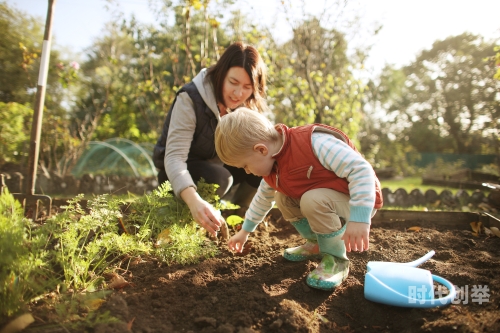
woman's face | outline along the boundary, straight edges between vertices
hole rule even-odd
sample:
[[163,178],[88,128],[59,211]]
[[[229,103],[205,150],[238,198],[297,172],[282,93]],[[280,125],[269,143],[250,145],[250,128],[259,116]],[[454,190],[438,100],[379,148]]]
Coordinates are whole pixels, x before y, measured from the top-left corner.
[[223,102],[226,107],[233,110],[244,103],[253,93],[253,86],[249,76],[243,67],[231,67],[228,72],[224,80],[223,87]]

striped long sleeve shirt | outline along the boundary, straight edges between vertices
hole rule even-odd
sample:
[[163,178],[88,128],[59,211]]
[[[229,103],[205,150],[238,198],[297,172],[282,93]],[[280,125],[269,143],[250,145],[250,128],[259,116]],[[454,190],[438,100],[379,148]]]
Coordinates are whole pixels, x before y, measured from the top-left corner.
[[[349,221],[370,223],[375,201],[375,175],[371,166],[359,153],[355,151],[342,141],[329,134],[316,132],[312,134],[312,145],[314,154],[325,168],[333,172],[339,177],[344,178],[348,181],[349,185],[350,201],[349,199],[350,213]],[[258,225],[272,208],[275,202],[274,196],[276,191],[263,180],[262,181],[246,213],[243,225],[243,229],[250,232],[254,231]]]

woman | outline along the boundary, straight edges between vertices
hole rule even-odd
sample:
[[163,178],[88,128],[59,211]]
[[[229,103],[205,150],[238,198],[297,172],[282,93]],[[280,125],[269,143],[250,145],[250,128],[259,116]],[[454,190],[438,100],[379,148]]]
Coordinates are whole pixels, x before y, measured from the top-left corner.
[[237,41],[228,47],[216,64],[207,69],[203,69],[194,79],[179,90],[166,118],[161,135],[155,147],[153,158],[156,166],[159,170],[158,177],[159,184],[169,180],[175,194],[183,199],[189,207],[192,215],[196,222],[214,236],[224,221],[212,205],[202,199],[197,192],[196,182],[203,178],[206,182],[220,185],[218,193],[221,198],[235,185],[240,184],[232,202],[247,206],[260,183],[261,178],[247,174],[244,170],[224,165],[215,153],[214,132],[220,118],[240,106],[245,106],[259,112],[265,108],[266,68],[256,48]]

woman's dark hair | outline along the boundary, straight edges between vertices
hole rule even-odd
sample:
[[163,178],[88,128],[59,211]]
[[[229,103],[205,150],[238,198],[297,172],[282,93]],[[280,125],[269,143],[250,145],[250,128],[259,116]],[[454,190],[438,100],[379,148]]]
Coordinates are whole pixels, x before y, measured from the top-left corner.
[[247,45],[242,42],[235,42],[228,47],[216,64],[207,69],[207,73],[214,89],[216,99],[218,102],[223,101],[223,84],[229,69],[233,67],[240,67],[244,68],[250,78],[253,88],[253,93],[244,104],[247,108],[255,109],[261,112],[266,108],[265,98],[266,96],[266,70],[265,65],[257,49],[251,45]]

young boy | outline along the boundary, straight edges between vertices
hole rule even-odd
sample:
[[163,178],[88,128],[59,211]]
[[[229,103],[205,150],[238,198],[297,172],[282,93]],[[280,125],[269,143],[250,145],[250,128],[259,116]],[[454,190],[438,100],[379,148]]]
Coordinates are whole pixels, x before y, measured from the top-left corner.
[[347,277],[349,270],[349,261],[345,252],[367,250],[369,245],[369,231],[371,218],[383,204],[380,184],[371,166],[360,154],[346,135],[338,129],[323,124],[315,124],[290,128],[282,124],[274,125],[261,114],[246,108],[240,108],[222,118],[215,132],[216,152],[224,163],[244,169],[248,173],[264,177],[246,213],[242,229],[228,241],[229,250],[241,252],[249,236],[256,228],[276,202],[285,220],[291,222],[302,237],[306,239],[305,244],[297,247],[286,249],[283,254],[286,259],[293,261],[300,261],[322,256],[321,263],[308,276],[306,282],[310,287],[331,291]]

